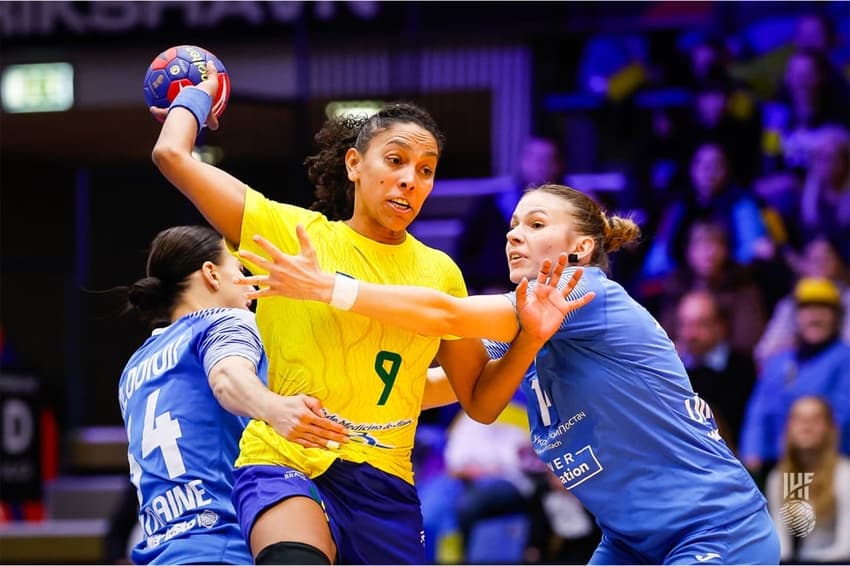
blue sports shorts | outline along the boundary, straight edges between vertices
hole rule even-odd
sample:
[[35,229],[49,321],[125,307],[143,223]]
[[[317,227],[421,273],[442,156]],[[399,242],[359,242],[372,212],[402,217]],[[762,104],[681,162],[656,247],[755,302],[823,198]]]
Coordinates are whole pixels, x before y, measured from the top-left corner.
[[684,533],[665,554],[655,556],[640,552],[604,534],[601,542],[588,564],[663,564],[667,565],[686,564],[779,564],[780,548],[778,536],[773,521],[765,507],[755,513],[731,523],[692,533]]
[[369,465],[337,460],[324,473],[313,479],[308,478],[301,472],[285,466],[254,465],[237,468],[234,472],[234,485],[232,497],[243,536],[248,542],[253,524],[262,512],[289,497],[298,496],[310,497],[324,508],[338,553],[336,564],[424,564],[425,560],[423,522],[418,495],[414,486],[397,477],[379,470]]

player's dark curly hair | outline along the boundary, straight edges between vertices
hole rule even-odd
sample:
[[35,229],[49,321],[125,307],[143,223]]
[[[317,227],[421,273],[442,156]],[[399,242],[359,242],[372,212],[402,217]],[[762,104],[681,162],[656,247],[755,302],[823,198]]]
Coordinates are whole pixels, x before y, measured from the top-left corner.
[[127,305],[124,312],[134,310],[151,327],[167,326],[171,321],[171,314],[181,294],[188,285],[188,277],[203,266],[207,260],[219,265],[225,252],[222,247],[222,236],[210,228],[203,226],[177,226],[161,231],[152,241],[147,261],[146,276],[125,288],[127,295]]
[[385,105],[375,114],[370,117],[362,116],[345,116],[328,120],[314,137],[319,152],[306,158],[304,163],[307,168],[308,179],[315,187],[315,195],[316,199],[310,208],[321,212],[331,220],[344,220],[353,216],[354,184],[348,178],[344,160],[344,156],[348,149],[353,147],[364,154],[371,140],[377,133],[386,129],[394,123],[412,123],[418,125],[431,133],[437,142],[438,152],[442,154],[444,143],[444,138],[436,123],[427,111],[413,104],[400,102]]

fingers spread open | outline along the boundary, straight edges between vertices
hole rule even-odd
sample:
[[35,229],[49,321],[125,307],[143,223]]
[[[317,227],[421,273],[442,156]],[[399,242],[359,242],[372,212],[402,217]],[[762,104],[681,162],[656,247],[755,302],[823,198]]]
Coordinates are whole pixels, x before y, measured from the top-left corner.
[[266,258],[247,250],[239,250],[238,253],[239,257],[253,264],[258,267],[261,267],[268,272],[273,265],[273,263]]
[[273,296],[269,288],[265,288],[261,289],[256,289],[249,291],[245,294],[246,299],[252,300],[264,297],[271,295]]
[[538,285],[544,285],[549,279],[552,266],[552,261],[549,259],[545,259],[542,263],[538,274],[537,281]]
[[567,302],[567,312],[571,312],[580,308],[591,302],[595,298],[595,293],[591,291],[585,294],[581,297],[577,299]]
[[525,308],[527,301],[527,296],[528,282],[527,278],[523,277],[516,289],[516,308],[517,312],[521,311]]
[[269,275],[258,275],[248,276],[238,275],[233,277],[233,282],[238,285],[261,286],[268,286]]
[[286,255],[278,249],[275,245],[265,238],[263,236],[255,234],[252,238],[255,243],[256,243],[268,253],[271,261],[278,263],[286,257]]
[[551,281],[555,284],[559,281],[561,277],[567,263],[567,257],[566,253],[562,252],[558,257],[556,262],[552,271]]
[[317,256],[305,228],[300,223],[296,227],[296,231],[300,246],[302,255],[306,258],[315,263],[317,263]]
[[562,290],[562,296],[567,297],[575,288],[575,287],[581,279],[583,275],[583,268],[578,266],[575,270],[565,286]]

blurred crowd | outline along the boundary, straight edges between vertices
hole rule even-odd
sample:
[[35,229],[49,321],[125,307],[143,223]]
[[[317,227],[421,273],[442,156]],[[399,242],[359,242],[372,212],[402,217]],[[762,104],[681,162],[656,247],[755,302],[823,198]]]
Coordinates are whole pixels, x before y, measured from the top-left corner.
[[[690,66],[674,78],[649,57],[642,37],[590,37],[585,54],[619,58],[606,77],[598,71],[606,65],[580,64],[578,87],[605,97],[604,109],[642,125],[622,190],[612,191],[585,186],[610,208],[635,215],[643,229],[642,244],[615,256],[612,276],[642,302],[674,340],[696,392],[710,404],[722,436],[764,489],[781,536],[783,562],[844,563],[850,561],[850,271],[850,40],[840,34],[828,13],[805,13],[784,24],[787,37],[766,27],[735,35],[687,31],[677,40]],[[570,495],[551,482],[551,474],[531,456],[526,421],[514,418],[510,407],[496,425],[484,428],[453,408],[425,416],[416,457],[430,557],[437,563],[497,561],[487,549],[499,544],[503,561],[532,563],[584,562],[599,536],[592,519]],[[570,181],[570,145],[583,143],[540,132],[525,143],[514,190],[480,198],[465,222],[456,255],[472,292],[510,290],[503,254],[509,215],[524,190],[545,183]],[[811,511],[811,526],[788,520],[792,503],[803,500]],[[806,485],[805,498],[790,487],[799,476]]]

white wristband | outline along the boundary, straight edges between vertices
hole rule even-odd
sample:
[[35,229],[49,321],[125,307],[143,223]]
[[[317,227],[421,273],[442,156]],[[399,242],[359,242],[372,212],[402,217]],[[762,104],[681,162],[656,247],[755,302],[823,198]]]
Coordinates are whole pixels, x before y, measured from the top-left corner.
[[356,300],[358,292],[359,284],[357,280],[347,276],[337,273],[335,279],[330,302],[330,306],[334,307],[341,310],[350,310],[353,306]]

